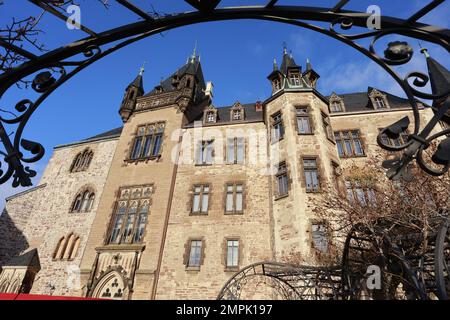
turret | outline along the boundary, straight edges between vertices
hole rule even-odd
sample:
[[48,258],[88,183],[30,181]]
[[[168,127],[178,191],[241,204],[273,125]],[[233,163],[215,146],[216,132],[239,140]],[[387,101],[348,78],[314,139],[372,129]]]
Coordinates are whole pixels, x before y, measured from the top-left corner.
[[136,99],[144,94],[143,80],[144,66],[141,68],[139,73],[135,80],[128,85],[125,91],[124,97],[122,101],[121,106],[119,110],[119,113],[123,121],[126,122],[136,107]]

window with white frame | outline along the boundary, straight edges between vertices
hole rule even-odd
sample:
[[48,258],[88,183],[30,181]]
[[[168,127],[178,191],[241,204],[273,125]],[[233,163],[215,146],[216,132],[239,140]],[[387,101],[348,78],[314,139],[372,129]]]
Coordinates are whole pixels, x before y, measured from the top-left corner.
[[239,183],[231,183],[226,185],[226,200],[225,209],[226,213],[242,213],[243,211],[243,184]]
[[239,240],[227,240],[226,262],[226,267],[229,268],[237,268],[239,264]]
[[192,204],[192,213],[205,214],[207,214],[209,205],[210,188],[209,185],[205,184],[203,185],[196,185],[194,186],[194,190]]

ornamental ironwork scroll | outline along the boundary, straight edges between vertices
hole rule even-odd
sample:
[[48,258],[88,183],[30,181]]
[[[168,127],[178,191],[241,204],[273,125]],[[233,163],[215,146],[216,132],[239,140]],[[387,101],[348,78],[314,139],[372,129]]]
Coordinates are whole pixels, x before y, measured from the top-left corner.
[[[25,61],[0,75],[0,98],[14,85],[26,79],[33,78],[31,88],[40,95],[37,99],[25,98],[19,100],[13,107],[19,115],[11,117],[0,117],[0,137],[4,147],[0,154],[3,158],[0,167],[0,185],[11,179],[13,187],[31,185],[31,178],[37,174],[27,165],[41,159],[45,153],[42,144],[23,137],[23,131],[30,118],[47,97],[77,73],[105,56],[141,39],[172,29],[196,23],[227,20],[256,19],[285,23],[309,29],[327,35],[352,47],[378,64],[400,85],[408,99],[414,115],[413,127],[407,143],[396,147],[385,144],[381,138],[384,133],[394,139],[402,131],[410,126],[409,119],[404,119],[389,126],[381,131],[378,142],[383,149],[403,152],[400,157],[383,162],[389,178],[394,179],[404,178],[411,179],[410,163],[415,160],[423,170],[432,175],[441,175],[448,171],[450,164],[450,128],[431,134],[441,122],[450,125],[449,109],[450,105],[450,88],[444,92],[428,94],[415,88],[424,88],[429,82],[429,76],[413,70],[404,79],[391,67],[401,65],[407,66],[414,53],[412,47],[403,41],[392,41],[382,54],[377,53],[375,45],[379,40],[388,36],[405,36],[433,43],[438,45],[450,52],[450,30],[420,23],[416,21],[445,1],[434,0],[408,19],[402,19],[384,16],[380,16],[381,30],[367,30],[367,21],[372,14],[342,9],[352,1],[346,0],[340,1],[333,7],[325,8],[277,5],[277,0],[271,0],[264,6],[221,8],[219,0],[185,0],[195,11],[167,15],[149,14],[127,0],[116,0],[120,5],[141,17],[143,21],[120,26],[104,32],[97,33],[84,26],[78,27],[90,36],[38,56],[20,47],[16,46],[7,39],[0,39],[0,46],[24,57]],[[422,127],[419,112],[418,99],[426,99],[433,100],[434,117]],[[59,19],[66,19],[58,8],[63,1],[28,0],[32,3],[42,8]],[[433,141],[439,143],[430,160],[424,156]],[[344,34],[355,27],[366,28],[367,32],[356,34]],[[355,42],[362,39],[372,39],[371,45],[367,48]],[[325,28],[304,21],[329,22],[331,27]],[[7,126],[16,126],[13,134],[8,134]]]

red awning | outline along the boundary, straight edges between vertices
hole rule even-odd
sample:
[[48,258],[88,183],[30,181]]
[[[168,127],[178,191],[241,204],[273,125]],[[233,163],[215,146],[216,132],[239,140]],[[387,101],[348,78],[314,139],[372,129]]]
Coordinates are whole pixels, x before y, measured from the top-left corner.
[[104,300],[106,299],[88,298],[81,297],[59,296],[42,295],[24,294],[7,294],[1,293],[0,296],[0,300]]

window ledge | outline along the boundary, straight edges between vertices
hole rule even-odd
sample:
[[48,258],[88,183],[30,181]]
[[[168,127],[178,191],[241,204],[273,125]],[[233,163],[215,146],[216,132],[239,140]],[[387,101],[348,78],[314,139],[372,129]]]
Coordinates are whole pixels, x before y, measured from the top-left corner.
[[188,215],[193,216],[208,216],[208,212],[204,213],[205,212],[190,212],[190,214]]
[[279,196],[275,196],[274,200],[276,201],[281,199],[289,197],[289,193],[284,195]]
[[245,213],[242,211],[238,211],[240,212],[224,212],[224,215],[242,215]]
[[188,266],[186,266],[185,270],[188,272],[198,272],[200,271],[200,267]]
[[108,244],[98,247],[95,248],[96,251],[113,251],[117,250],[130,251],[135,251],[137,250],[142,251],[146,248],[144,243],[139,243],[137,244]]
[[161,155],[157,155],[159,156],[154,156],[142,158],[132,159],[125,159],[125,162],[130,163],[136,163],[136,164],[140,162],[146,162],[154,160],[159,160],[161,157]]
[[197,163],[194,165],[198,167],[207,166],[211,166],[214,164],[210,163],[203,163],[199,164]]
[[277,143],[283,140],[284,140],[284,135],[283,137],[277,140],[273,141],[271,141],[271,143],[272,145]]
[[343,159],[358,158],[364,158],[368,156],[364,154],[365,155],[360,155],[344,156],[340,156],[339,158]]
[[226,267],[224,268],[224,272],[236,272],[240,270],[239,267],[240,266],[236,266],[232,267]]
[[314,136],[314,133],[313,132],[309,133],[302,133],[297,131],[298,136],[299,135],[306,136],[304,135],[309,136]]

